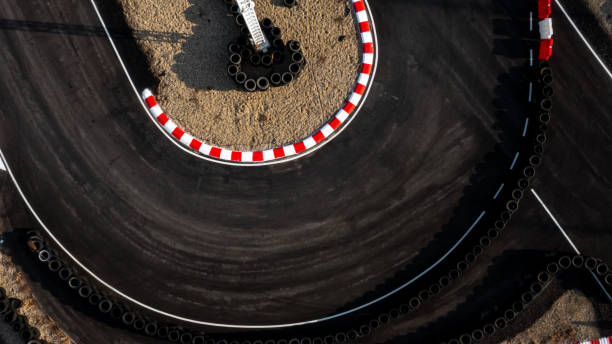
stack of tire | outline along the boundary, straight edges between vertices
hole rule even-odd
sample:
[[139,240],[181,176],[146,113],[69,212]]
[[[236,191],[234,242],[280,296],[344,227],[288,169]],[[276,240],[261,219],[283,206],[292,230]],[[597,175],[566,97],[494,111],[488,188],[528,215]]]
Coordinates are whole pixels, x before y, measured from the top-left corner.
[[[239,12],[238,6],[230,0],[225,0],[230,12],[234,16],[236,24],[240,27],[241,35],[237,40],[228,44],[228,59],[227,74],[242,88],[250,92],[267,90],[272,86],[279,86],[286,85],[297,79],[304,67],[306,62],[300,43],[294,40],[283,42],[281,29],[275,26],[270,18],[262,18],[260,24],[271,46],[267,51],[256,51],[250,41],[250,34],[242,16]],[[247,68],[243,68],[245,63],[249,63],[251,71],[258,70],[247,74]]]
[[38,329],[29,326],[27,317],[19,314],[18,311],[22,304],[22,300],[7,297],[6,292],[3,288],[0,287],[0,316],[2,321],[9,325],[18,335],[23,342],[29,344],[36,344],[47,343],[44,341],[39,339],[40,333]]

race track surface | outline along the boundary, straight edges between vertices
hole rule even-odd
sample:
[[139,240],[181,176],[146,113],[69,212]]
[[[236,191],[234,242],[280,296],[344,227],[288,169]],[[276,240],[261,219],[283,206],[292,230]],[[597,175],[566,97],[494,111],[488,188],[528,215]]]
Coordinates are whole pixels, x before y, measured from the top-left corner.
[[[529,29],[527,1],[477,0],[462,2],[447,0],[389,0],[371,2],[380,47],[377,76],[364,107],[348,128],[333,142],[303,159],[278,165],[246,168],[213,164],[181,152],[161,134],[139,104],[105,36],[6,29],[0,31],[3,48],[0,52],[0,147],[27,199],[43,222],[73,255],[110,285],[141,302],[170,313],[202,321],[256,325],[287,323],[319,318],[374,299],[420,273],[449,250],[487,207],[519,148],[528,96]],[[555,11],[555,105],[545,157],[534,186],[584,253],[612,262],[610,222],[612,155],[612,83],[562,16]],[[532,195],[527,195],[502,240],[490,247],[475,268],[408,319],[377,332],[367,342],[379,342],[412,333],[416,339],[435,331],[428,324],[470,324],[465,315],[475,316],[498,298],[512,299],[510,282],[490,277],[501,268],[510,276],[523,275],[531,258],[544,251],[570,251],[568,245]],[[44,22],[98,27],[99,22],[89,1],[65,0],[43,3],[8,0],[0,4],[1,20]],[[152,341],[97,323],[95,319],[56,300],[44,287],[38,296],[66,331],[80,343],[92,343],[103,334],[113,343]],[[151,86],[130,40],[117,39],[140,88]],[[105,5],[102,13],[111,23],[120,23],[115,5]]]

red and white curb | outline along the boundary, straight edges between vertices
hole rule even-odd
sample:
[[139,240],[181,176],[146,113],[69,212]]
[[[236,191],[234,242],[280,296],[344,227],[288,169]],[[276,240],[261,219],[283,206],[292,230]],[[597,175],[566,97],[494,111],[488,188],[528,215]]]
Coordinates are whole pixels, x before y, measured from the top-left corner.
[[376,59],[376,44],[373,23],[364,0],[352,0],[355,12],[355,18],[358,24],[362,46],[362,61],[359,75],[352,93],[346,101],[343,107],[335,114],[333,118],[310,136],[296,143],[271,149],[259,151],[237,151],[209,145],[202,140],[194,137],[183,130],[162,110],[149,89],[145,89],[142,93],[142,97],[145,101],[150,112],[164,129],[185,146],[206,156],[219,160],[233,163],[258,164],[289,158],[312,151],[312,148],[331,138],[334,133],[340,132],[354,117],[366,97],[374,75]]
[[597,340],[585,341],[579,341],[572,343],[575,344],[612,344],[612,337],[604,337],[606,338],[601,338]]
[[539,60],[547,60],[551,57],[552,53],[553,45],[553,28],[551,16],[552,8],[551,4],[551,0],[538,0],[538,14],[540,39]]

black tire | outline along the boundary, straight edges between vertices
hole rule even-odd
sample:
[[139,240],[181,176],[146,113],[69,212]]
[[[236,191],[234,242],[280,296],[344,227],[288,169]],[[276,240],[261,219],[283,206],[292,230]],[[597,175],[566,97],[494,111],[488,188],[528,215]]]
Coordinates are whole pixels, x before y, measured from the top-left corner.
[[603,276],[607,274],[609,272],[609,268],[607,264],[603,263],[601,263],[596,267],[596,271],[599,276]]
[[450,280],[455,280],[461,277],[461,272],[459,270],[455,269],[451,269],[448,274],[449,281]]
[[249,58],[249,62],[254,66],[259,66],[261,63],[261,57],[259,54],[255,53],[256,54],[252,54]]
[[110,300],[106,299],[102,299],[98,304],[98,307],[99,311],[105,314],[109,313],[112,309],[113,308],[113,304]]
[[492,336],[496,331],[496,329],[494,325],[492,324],[485,324],[483,328],[483,332],[488,336]]
[[283,49],[285,45],[284,41],[280,38],[276,38],[272,41],[271,45],[272,43],[273,48],[279,50],[283,50]]
[[582,268],[584,265],[584,257],[580,255],[575,255],[572,259],[572,266],[576,268]]
[[612,287],[612,273],[611,275],[610,273],[605,276],[604,281],[608,286]]
[[494,322],[495,327],[499,329],[502,329],[506,327],[507,323],[505,319],[501,317],[499,318],[497,318]]
[[499,232],[494,228],[490,228],[487,233],[488,238],[491,240],[491,241],[499,236]]
[[482,247],[486,247],[490,246],[491,242],[491,241],[488,237],[484,236],[480,238],[479,242]]
[[242,57],[240,53],[234,53],[230,55],[228,59],[231,64],[238,65],[242,62]]
[[549,112],[551,111],[553,107],[553,103],[551,99],[550,98],[546,98],[541,100],[539,106],[541,111]]
[[469,252],[471,253],[467,253],[464,257],[465,262],[469,265],[473,264],[475,262],[476,258],[476,257],[473,253]]
[[545,98],[551,98],[554,94],[554,89],[550,86],[546,85],[542,87],[541,91],[541,95]]
[[233,42],[229,44],[228,45],[228,52],[231,56],[231,54],[241,53],[242,49],[240,45]]
[[472,339],[474,341],[478,341],[484,338],[484,332],[478,328],[471,333]]
[[94,306],[99,304],[102,300],[102,296],[97,292],[92,292],[88,298],[88,301],[90,305]]
[[274,27],[269,30],[270,37],[271,35],[271,40],[277,39],[278,38],[282,38],[282,32],[280,28],[278,27]]
[[92,294],[92,290],[87,284],[83,285],[78,289],[78,293],[80,297],[88,299],[91,294]]
[[495,220],[494,226],[498,231],[502,231],[505,228],[506,224],[505,222],[501,220],[497,220],[496,222]]
[[154,322],[150,322],[146,324],[144,330],[145,334],[149,336],[155,336],[157,333],[158,327],[157,323]]
[[472,250],[472,254],[476,257],[478,257],[484,252],[483,248],[479,245],[475,245]]
[[359,329],[359,334],[362,336],[366,336],[370,334],[371,333],[371,329],[370,327],[366,325],[361,325]]
[[285,6],[290,8],[296,5],[296,0],[284,0],[283,2]]
[[515,200],[511,200],[506,203],[506,209],[511,212],[514,212],[518,210],[519,206],[518,202]]
[[244,83],[244,87],[246,91],[251,92],[252,92],[256,91],[257,87],[257,84],[255,80],[253,79],[247,79]]
[[282,74],[282,82],[283,84],[287,84],[291,83],[294,79],[294,78],[293,74],[289,73],[290,72],[286,72]]
[[301,45],[299,41],[291,40],[287,42],[287,46],[291,52],[297,52],[301,51]]
[[468,334],[463,334],[458,338],[460,343],[461,344],[471,344],[472,342],[472,336]]
[[468,266],[468,265],[465,261],[461,261],[457,263],[456,267],[458,271],[462,272],[467,270]]
[[504,312],[504,318],[505,318],[507,322],[509,322],[515,319],[517,314],[515,313],[513,309],[509,309]]
[[270,75],[270,82],[272,86],[280,86],[282,82],[282,77],[280,73],[274,73]]
[[541,284],[539,283],[535,282],[530,285],[530,290],[534,295],[538,295],[542,290],[543,289]]
[[237,84],[241,85],[245,84],[244,83],[248,78],[246,73],[242,72],[238,72],[235,76],[234,79]]
[[519,188],[524,190],[524,189],[528,188],[530,184],[529,180],[525,178],[522,178],[517,181],[517,185]]
[[136,315],[134,313],[130,312],[125,312],[121,318],[121,319],[123,323],[124,324],[128,326],[132,325],[135,319],[136,319]]
[[235,77],[235,76],[239,71],[240,73],[240,67],[237,65],[233,64],[229,64],[227,68],[227,74],[231,77]]
[[551,117],[549,112],[544,112],[540,114],[539,119],[540,123],[544,124],[548,124],[550,121]]
[[244,26],[246,24],[243,16],[241,15],[243,14],[237,14],[235,18],[235,23],[240,27]]
[[300,51],[296,51],[298,52],[293,52],[291,55],[291,60],[293,63],[297,63],[300,64],[304,61],[304,57],[302,52]]
[[272,55],[268,54],[264,54],[261,59],[261,64],[267,67],[271,66],[272,65],[274,60]]
[[175,329],[171,329],[170,331],[169,329],[168,335],[167,337],[169,341],[174,342],[178,342],[180,339],[180,333],[179,331]]
[[263,18],[260,23],[262,27],[262,29],[266,30],[271,28],[272,26],[273,28],[273,23],[271,19],[269,18]]
[[529,161],[530,165],[534,167],[538,167],[541,164],[542,160],[540,156],[536,155],[532,155],[531,157],[530,155]]
[[298,63],[294,63],[296,62],[292,63],[291,63],[288,68],[289,72],[295,76],[298,76],[300,73],[302,69],[302,66]]
[[559,271],[560,269],[558,264],[556,263],[549,263],[546,268],[546,272],[550,275],[556,275]]
[[550,280],[550,276],[548,272],[544,272],[544,271],[538,274],[537,278],[540,283],[546,283]]
[[183,344],[190,344],[193,338],[193,336],[192,334],[188,332],[185,332],[181,334],[180,339],[180,343]]
[[73,276],[68,279],[68,286],[72,289],[79,289],[83,283],[82,279],[80,277],[76,276]]
[[523,176],[529,179],[533,178],[535,175],[535,170],[533,167],[529,166],[528,166],[523,169]]
[[53,257],[47,261],[49,270],[53,272],[57,272],[62,268],[62,264],[60,260],[56,257]]
[[145,328],[146,324],[145,320],[142,317],[138,316],[137,316],[132,325],[135,330],[137,331],[141,331]]
[[584,267],[588,270],[591,271],[595,270],[598,264],[598,261],[593,257],[587,257],[584,263]]
[[[418,298],[421,302],[422,303],[428,299],[430,295],[428,290],[421,290],[417,295]],[[410,307],[409,308],[410,310]]]
[[552,86],[553,82],[553,78],[552,73],[548,73],[550,74],[545,74],[541,76],[541,79],[542,83],[548,86]]
[[522,302],[524,306],[526,306],[533,301],[533,296],[531,293],[527,292],[526,292],[521,295],[521,302]]
[[421,299],[418,297],[413,297],[409,300],[408,304],[410,308],[414,310],[415,309],[419,308],[421,304]]
[[266,77],[259,77],[256,82],[257,83],[257,87],[258,89],[263,91],[267,90],[270,86],[270,80]]
[[378,316],[378,321],[381,323],[379,324],[387,325],[385,324],[389,323],[390,319],[389,315],[387,313],[383,313]]
[[567,269],[571,266],[572,262],[572,259],[568,256],[563,256],[559,258],[557,263],[561,269]]
[[51,257],[51,255],[49,251],[44,249],[42,250],[40,250],[38,254],[38,259],[42,262],[47,262]]
[[346,337],[345,333],[341,332],[338,332],[335,336],[336,342],[339,343],[344,343],[346,341]]

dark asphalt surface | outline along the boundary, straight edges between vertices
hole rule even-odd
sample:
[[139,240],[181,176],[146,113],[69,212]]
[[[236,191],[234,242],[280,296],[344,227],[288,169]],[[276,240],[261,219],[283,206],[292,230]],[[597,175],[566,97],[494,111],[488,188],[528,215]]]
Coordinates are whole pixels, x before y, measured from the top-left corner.
[[[528,27],[528,7],[508,1],[476,0],[468,2],[387,0],[371,3],[380,43],[378,74],[364,108],[346,131],[332,143],[307,158],[273,167],[243,168],[215,165],[184,154],[167,141],[141,109],[105,38],[14,30],[0,30],[3,48],[0,52],[0,119],[0,145],[20,185],[42,219],[67,248],[99,276],[124,293],[165,311],[206,321],[259,324],[306,320],[333,313],[384,283],[382,290],[398,283],[393,276],[413,276],[444,254],[458,239],[490,201],[518,146],[527,98],[525,63],[531,43],[518,39]],[[612,97],[610,83],[564,19],[555,12],[555,52],[556,98],[550,143],[535,187],[583,251],[612,261],[609,219],[610,190],[609,169]],[[455,310],[475,316],[494,300],[513,297],[502,278],[498,286],[491,283],[489,274],[500,265],[520,276],[525,264],[500,264],[501,257],[521,258],[521,252],[570,249],[532,197],[527,195],[505,239],[489,249],[479,265],[411,318],[377,333],[372,342],[412,333],[427,335],[427,323],[457,322]],[[97,20],[89,2],[63,0],[56,3],[28,3],[10,0],[0,4],[4,19],[97,26]],[[54,300],[52,293],[40,291],[47,308],[79,343],[92,343],[103,334],[115,343],[123,343],[130,335],[111,329]]]

